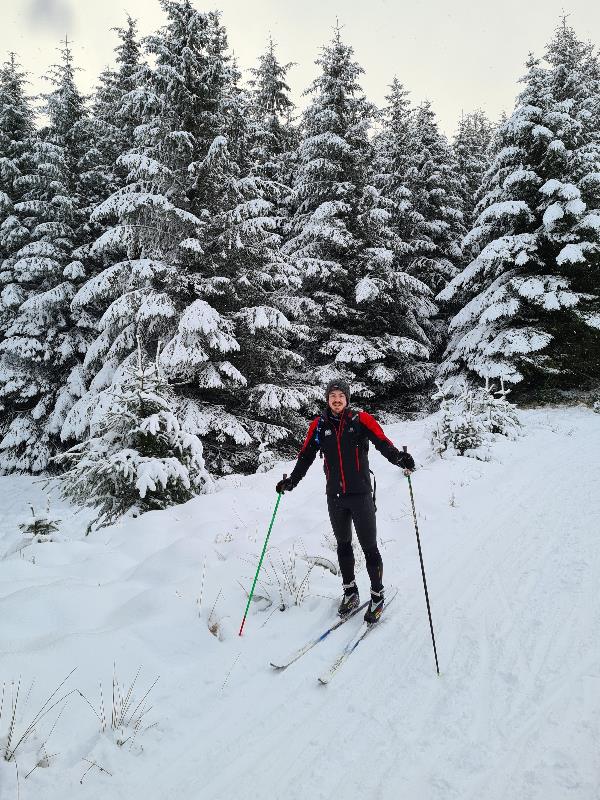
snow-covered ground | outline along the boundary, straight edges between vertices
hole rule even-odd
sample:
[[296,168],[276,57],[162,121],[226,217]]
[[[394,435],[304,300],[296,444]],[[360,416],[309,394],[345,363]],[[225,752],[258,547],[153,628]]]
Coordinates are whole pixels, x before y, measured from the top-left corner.
[[[278,583],[302,581],[309,567],[302,556],[320,556],[334,561],[318,460],[298,489],[282,498],[258,595],[272,599],[254,602],[243,637],[237,635],[249,587],[275,502],[274,482],[290,464],[269,473],[223,480],[218,492],[84,537],[88,515],[76,514],[53,494],[50,510],[62,519],[58,541],[25,546],[18,528],[30,509],[45,507],[44,487],[24,477],[0,478],[0,682],[5,683],[0,743],[6,745],[13,700],[20,682],[12,748],[58,685],[74,670],[47,707],[68,695],[40,720],[9,763],[0,759],[0,800],[107,800],[230,800],[267,797],[276,800],[452,800],[590,800],[600,798],[600,416],[583,407],[524,411],[524,437],[495,444],[490,462],[430,456],[427,420],[387,426],[386,431],[398,445],[407,444],[421,468],[412,476],[442,675],[436,676],[407,484],[400,472],[371,451],[378,488],[378,518],[387,584],[400,587],[390,611],[327,688],[315,680],[360,623],[351,621],[287,670],[276,674],[268,665],[326,627],[334,617],[341,581],[321,566],[313,567],[302,603],[281,612]],[[110,731],[113,671],[125,694],[140,668],[120,730]],[[135,707],[159,675],[136,733],[133,725],[145,706]],[[357,575],[365,597],[368,583],[364,567]],[[102,734],[102,684],[107,730]],[[295,591],[283,591],[287,603]]]

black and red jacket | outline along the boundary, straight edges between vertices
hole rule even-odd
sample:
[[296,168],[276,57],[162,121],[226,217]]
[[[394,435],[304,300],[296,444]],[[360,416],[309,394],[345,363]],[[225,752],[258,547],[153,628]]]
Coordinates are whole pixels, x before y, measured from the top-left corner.
[[361,411],[357,412],[347,408],[336,418],[329,409],[312,421],[295,466],[290,476],[295,485],[303,478],[319,451],[322,455],[327,494],[337,496],[372,492],[368,456],[369,440],[392,464],[398,464],[401,453],[385,435],[380,425],[370,414]]

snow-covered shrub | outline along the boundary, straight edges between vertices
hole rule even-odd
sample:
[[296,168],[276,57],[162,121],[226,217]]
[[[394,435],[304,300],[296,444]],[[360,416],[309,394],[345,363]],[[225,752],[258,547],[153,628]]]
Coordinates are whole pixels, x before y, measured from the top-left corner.
[[143,365],[140,347],[136,369],[128,368],[121,383],[113,385],[107,392],[108,402],[105,409],[91,425],[89,438],[57,457],[56,461],[67,466],[61,488],[63,496],[82,506],[98,506],[97,527],[110,524],[123,514],[130,513],[135,515],[185,502],[208,487],[212,481],[205,468],[200,438],[189,432],[184,432],[176,413],[176,407],[165,380],[160,371],[158,355],[155,364]]
[[486,386],[476,388],[463,383],[448,382],[442,386],[438,383],[438,391],[433,395],[433,399],[441,401],[439,418],[431,439],[434,451],[440,454],[453,449],[461,456],[493,442],[495,435],[501,435],[511,438],[515,437],[520,426],[515,407],[505,399],[508,393],[503,383],[498,391],[486,380]]
[[52,535],[58,531],[61,520],[52,515],[48,505],[45,511],[36,512],[31,505],[31,516],[19,525],[20,532],[38,542],[44,542],[53,541]]

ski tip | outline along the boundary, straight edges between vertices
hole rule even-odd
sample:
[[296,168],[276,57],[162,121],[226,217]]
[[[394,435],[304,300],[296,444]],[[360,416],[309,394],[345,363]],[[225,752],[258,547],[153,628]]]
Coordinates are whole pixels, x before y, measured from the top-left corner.
[[277,671],[281,671],[285,669],[288,666],[286,665],[279,665],[272,662],[270,662],[270,666],[275,670]]
[[321,685],[328,685],[329,681],[329,679],[325,677],[318,677],[318,683]]

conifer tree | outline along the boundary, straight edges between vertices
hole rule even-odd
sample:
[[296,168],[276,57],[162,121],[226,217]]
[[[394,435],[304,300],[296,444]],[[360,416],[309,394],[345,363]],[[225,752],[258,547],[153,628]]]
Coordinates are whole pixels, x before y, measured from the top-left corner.
[[409,256],[413,251],[411,242],[413,229],[420,218],[415,214],[409,182],[416,156],[415,145],[414,112],[408,99],[409,93],[395,76],[392,82],[389,93],[386,97],[387,104],[381,113],[381,130],[375,138],[375,174],[374,179],[377,187],[393,205],[391,224],[399,241],[403,243],[402,252],[404,267],[410,262]]
[[188,1],[160,0],[168,21],[163,28],[145,40],[145,50],[155,65],[141,67],[137,88],[126,96],[126,110],[139,118],[134,146],[117,158],[117,165],[126,170],[125,184],[94,210],[91,221],[107,226],[92,248],[110,264],[81,288],[72,305],[80,311],[93,310],[100,315],[99,334],[88,350],[84,364],[89,391],[73,409],[63,429],[63,437],[81,439],[87,434],[91,415],[99,393],[108,389],[134,359],[137,335],[152,350],[161,339],[165,346],[162,352],[163,365],[169,378],[184,383],[214,362],[220,365],[224,354],[238,348],[230,323],[206,300],[198,298],[199,265],[205,261],[205,238],[213,220],[213,209],[203,208],[203,192],[210,195],[209,185],[218,171],[220,145],[224,142],[222,106],[224,88],[228,80],[224,37],[216,14],[199,14]]
[[493,132],[493,126],[481,109],[474,112],[462,115],[459,124],[453,143],[453,147],[461,182],[461,196],[465,227],[470,230],[474,221],[473,215],[483,177],[490,165],[490,148]]
[[253,438],[253,446],[231,455],[244,470],[265,467],[276,452],[284,452],[299,436],[312,401],[304,386],[305,363],[297,352],[297,343],[307,335],[302,320],[302,308],[297,305],[298,280],[293,268],[280,252],[286,213],[286,202],[290,189],[286,182],[289,170],[287,154],[293,136],[289,123],[292,106],[284,79],[289,65],[279,66],[272,41],[253,73],[249,98],[244,95],[238,100],[248,113],[233,118],[246,121],[237,125],[237,138],[245,141],[245,160],[229,152],[229,167],[220,171],[223,176],[237,174],[227,191],[213,188],[212,194],[226,199],[220,214],[215,215],[215,243],[227,256],[215,264],[221,275],[222,285],[228,277],[231,296],[231,314],[240,348],[230,359],[246,380],[223,402]]
[[460,177],[452,149],[446,138],[439,130],[430,102],[424,102],[416,109],[413,128],[414,142],[414,158],[407,177],[414,217],[412,232],[412,256],[408,271],[424,282],[435,292],[439,292],[458,272],[462,256],[461,241],[465,233],[462,207]]
[[[86,219],[83,229],[83,243],[77,250],[78,257],[85,263],[87,281],[91,281],[114,262],[115,255],[119,253],[119,242],[113,240],[114,231],[102,220],[97,220],[94,215],[95,209],[113,194],[124,188],[127,182],[128,168],[119,161],[122,155],[135,147],[135,128],[142,120],[138,105],[138,82],[142,77],[141,49],[136,37],[136,22],[128,15],[126,28],[114,28],[119,38],[119,43],[115,49],[116,65],[114,69],[107,68],[100,77],[98,86],[93,96],[90,113],[84,120],[86,137],[91,145],[80,164],[81,193],[85,200],[84,212]],[[86,351],[98,338],[101,317],[106,309],[94,304],[83,307],[76,302],[72,307],[72,314],[86,340]],[[61,431],[61,436],[68,430],[68,424]],[[88,377],[84,370],[84,380]]]
[[14,280],[13,268],[15,261],[14,256],[29,239],[28,214],[16,211],[15,206],[27,196],[27,180],[22,177],[32,169],[32,150],[35,141],[34,112],[25,91],[26,76],[17,61],[15,54],[11,52],[9,60],[0,67],[0,338],[4,332],[23,298],[19,285]]
[[428,369],[422,363],[429,357],[428,341],[421,322],[434,311],[425,285],[399,269],[397,257],[402,248],[390,225],[392,205],[374,186],[372,170],[373,149],[368,135],[375,111],[362,92],[358,80],[363,70],[353,59],[353,49],[343,42],[337,27],[332,42],[324,48],[317,62],[322,71],[308,91],[314,97],[304,116],[299,151],[299,167],[294,186],[291,237],[283,250],[293,257],[304,278],[304,291],[314,305],[306,307],[311,319],[311,338],[303,349],[310,363],[314,364],[313,378],[323,383],[340,372],[353,383],[353,391],[365,397],[391,396],[403,388],[421,383]]
[[252,77],[249,83],[251,90],[251,140],[252,156],[254,172],[262,177],[270,179],[287,187],[291,185],[290,161],[292,153],[297,145],[296,131],[290,123],[294,112],[294,105],[289,97],[290,89],[286,82],[287,74],[293,63],[280,64],[275,52],[275,44],[270,37],[267,49],[259,58],[258,66],[250,70]]
[[116,68],[107,68],[101,75],[93,99],[90,116],[94,129],[95,146],[98,155],[95,170],[102,182],[102,190],[97,202],[102,201],[115,191],[124,185],[127,171],[117,165],[118,158],[134,147],[134,131],[139,121],[135,108],[135,94],[142,71],[141,56],[141,46],[137,38],[137,22],[128,15],[126,28],[117,27],[113,29],[119,37],[119,43],[115,49],[116,57]]
[[25,197],[14,206],[17,212],[28,216],[29,239],[14,255],[12,277],[20,302],[4,331],[4,340],[0,346],[0,398],[11,420],[0,445],[0,470],[42,472],[59,444],[57,436],[65,414],[82,390],[79,362],[85,350],[85,342],[70,313],[69,304],[85,273],[83,264],[75,255],[77,245],[81,243],[85,216],[78,177],[79,166],[88,147],[83,122],[85,115],[84,102],[75,85],[73,59],[66,39],[61,51],[62,61],[49,73],[53,88],[45,97],[45,110],[49,121],[33,147],[31,171],[18,179],[27,190]]
[[[226,53],[227,41],[217,13],[199,14],[188,1],[162,0],[168,21],[162,30],[146,39],[146,50],[156,65],[146,68],[142,87],[132,94],[141,115],[135,147],[117,161],[128,169],[127,184],[95,209],[91,219],[110,225],[94,246],[94,251],[111,256],[111,265],[84,286],[74,300],[74,309],[101,309],[100,333],[86,354],[85,367],[89,383],[88,392],[73,409],[63,430],[63,437],[85,438],[97,397],[119,379],[134,353],[136,335],[150,348],[163,341],[161,363],[168,378],[177,385],[184,427],[202,436],[210,469],[218,471],[255,468],[269,444],[290,434],[274,413],[275,394],[267,377],[282,380],[286,364],[298,361],[288,346],[289,337],[302,333],[273,302],[281,295],[287,278],[276,254],[279,239],[277,214],[273,206],[274,196],[283,192],[271,179],[253,172],[247,116],[248,96],[239,86],[239,72]],[[293,416],[293,400],[287,417]]]
[[580,42],[564,20],[546,50],[546,65],[530,57],[522,91],[512,116],[501,126],[498,136],[501,147],[485,178],[484,193],[478,207],[479,216],[465,243],[477,246],[478,256],[439,296],[458,312],[451,323],[452,336],[442,368],[443,376],[458,372],[492,378],[501,377],[507,382],[520,385],[521,391],[588,385],[600,371],[600,285],[598,267],[600,251],[600,167],[598,100],[598,62],[591,46]]

